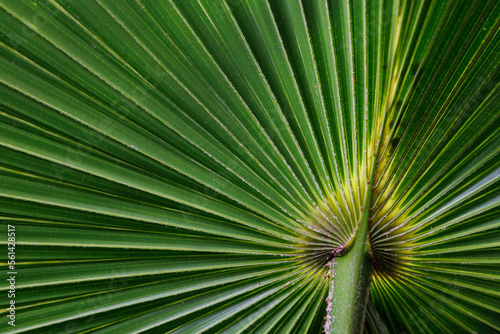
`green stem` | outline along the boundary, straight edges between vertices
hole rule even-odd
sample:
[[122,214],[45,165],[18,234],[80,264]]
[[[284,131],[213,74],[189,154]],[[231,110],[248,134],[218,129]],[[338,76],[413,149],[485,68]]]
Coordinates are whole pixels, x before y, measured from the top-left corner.
[[369,290],[373,272],[369,254],[368,227],[369,210],[371,197],[371,192],[369,189],[365,202],[365,209],[360,219],[357,231],[351,246],[346,253],[339,257],[333,258],[331,266],[331,283],[330,290],[333,290],[331,296],[331,311],[327,313],[327,319],[332,323],[325,330],[326,333],[346,334],[362,333],[367,305],[369,298]]

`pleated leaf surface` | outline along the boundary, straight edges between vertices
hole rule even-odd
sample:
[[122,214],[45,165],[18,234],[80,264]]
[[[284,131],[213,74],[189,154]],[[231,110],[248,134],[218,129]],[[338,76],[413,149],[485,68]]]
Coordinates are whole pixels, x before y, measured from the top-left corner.
[[16,226],[16,327],[7,325],[8,284],[0,285],[2,301],[0,333],[321,333],[330,281],[325,263],[329,252],[352,241],[364,210],[369,210],[369,235],[374,271],[365,327],[367,333],[496,333],[500,331],[500,205],[500,2],[493,0],[456,1],[342,0],[125,0],[0,0],[0,215],[2,223],[3,272],[7,274],[7,226]]

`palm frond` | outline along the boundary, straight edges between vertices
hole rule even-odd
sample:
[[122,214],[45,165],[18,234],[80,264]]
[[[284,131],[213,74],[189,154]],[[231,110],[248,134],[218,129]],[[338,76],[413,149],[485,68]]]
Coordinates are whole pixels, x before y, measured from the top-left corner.
[[[65,0],[30,1],[2,0],[0,6],[0,215],[3,222],[1,244],[6,245],[8,224],[16,227],[16,327],[7,324],[8,306],[1,312],[0,332],[73,333],[319,333],[325,324],[328,294],[346,287],[328,277],[327,257],[332,251],[356,244],[355,238],[368,237],[371,253],[368,267],[374,269],[364,331],[371,333],[494,333],[500,330],[499,260],[500,102],[500,2],[492,0],[460,1],[422,0],[333,1],[325,0],[280,1],[206,0],[77,1]],[[348,252],[337,269],[338,280],[345,276],[355,252]],[[10,288],[2,283],[1,294]]]

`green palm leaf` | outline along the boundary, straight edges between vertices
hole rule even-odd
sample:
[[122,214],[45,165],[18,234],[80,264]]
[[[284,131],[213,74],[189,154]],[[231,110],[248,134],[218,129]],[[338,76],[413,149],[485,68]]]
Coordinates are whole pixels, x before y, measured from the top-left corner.
[[[298,0],[290,1],[242,0],[82,1],[60,0],[29,1],[1,0],[0,5],[0,207],[6,276],[15,275],[16,296],[7,298],[10,286],[4,283],[1,333],[318,333],[322,330],[333,333],[494,333],[500,331],[499,255],[500,118],[497,108],[500,103],[500,3],[493,0],[459,1],[420,0],[409,2],[394,0],[360,1]],[[15,226],[15,266],[9,266],[7,232]],[[15,327],[8,305],[15,299]]]

